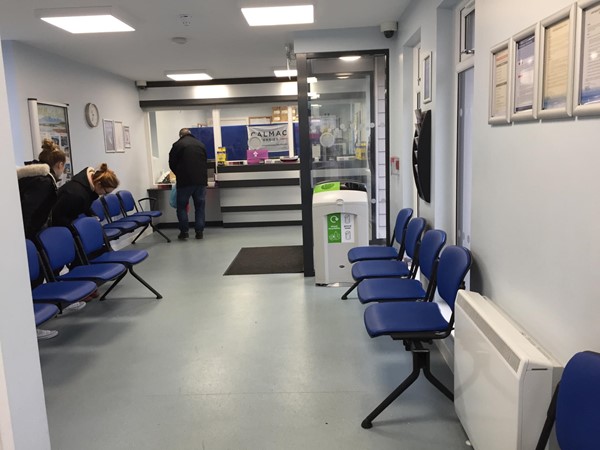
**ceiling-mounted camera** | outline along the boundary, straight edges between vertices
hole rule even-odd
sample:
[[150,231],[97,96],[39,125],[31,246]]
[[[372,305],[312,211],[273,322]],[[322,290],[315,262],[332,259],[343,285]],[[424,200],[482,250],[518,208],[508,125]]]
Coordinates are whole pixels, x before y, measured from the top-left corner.
[[384,35],[387,38],[392,38],[397,30],[398,30],[398,23],[394,21],[392,22],[385,22],[380,25],[380,30]]

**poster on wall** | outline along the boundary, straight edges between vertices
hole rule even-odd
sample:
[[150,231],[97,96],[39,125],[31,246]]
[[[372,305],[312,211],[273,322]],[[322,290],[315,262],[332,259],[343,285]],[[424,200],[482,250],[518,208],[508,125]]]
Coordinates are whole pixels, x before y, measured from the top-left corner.
[[509,119],[508,110],[510,95],[510,76],[509,78],[511,59],[511,55],[508,40],[492,48],[490,62],[490,95],[489,106],[488,123],[493,124],[499,124],[508,123]]
[[513,41],[514,64],[513,71],[513,90],[511,114],[511,121],[534,119],[537,117],[537,89],[538,59],[537,42],[538,44],[539,26],[535,25],[514,36]]
[[574,43],[574,28],[575,6],[573,5],[548,18],[541,22],[540,33],[540,67],[539,86],[540,92],[538,102],[538,117],[543,118],[557,118],[570,116],[572,112],[572,95]]
[[73,175],[72,154],[69,128],[68,113],[68,104],[48,102],[42,102],[35,99],[28,99],[31,134],[33,149],[33,159],[36,159],[41,151],[41,146],[43,139],[47,138],[52,139],[57,146],[66,153],[66,158],[64,174],[60,184],[65,182],[71,179]]
[[575,68],[576,72],[575,79],[574,111],[576,115],[600,115],[600,1],[596,0],[587,5],[578,5],[576,57]]
[[267,125],[258,125],[248,126],[248,140],[249,148],[257,147],[256,148],[266,149],[271,152],[288,151],[288,127],[287,122],[283,124]]

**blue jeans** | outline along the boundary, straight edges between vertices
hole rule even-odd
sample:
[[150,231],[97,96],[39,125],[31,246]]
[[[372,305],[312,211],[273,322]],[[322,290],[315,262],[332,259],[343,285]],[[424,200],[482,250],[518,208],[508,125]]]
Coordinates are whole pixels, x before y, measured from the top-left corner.
[[179,224],[179,228],[181,232],[189,232],[189,226],[188,215],[186,208],[190,197],[192,197],[195,211],[195,231],[200,232],[204,230],[205,222],[205,206],[206,186],[193,185],[193,186],[177,187],[177,216]]

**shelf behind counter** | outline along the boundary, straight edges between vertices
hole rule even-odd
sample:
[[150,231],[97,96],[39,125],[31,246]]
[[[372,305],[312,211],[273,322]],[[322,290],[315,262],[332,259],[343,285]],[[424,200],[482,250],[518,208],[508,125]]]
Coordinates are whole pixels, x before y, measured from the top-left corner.
[[[206,225],[222,225],[227,227],[301,225],[300,163],[277,162],[269,164],[218,166],[215,175],[215,183],[209,182],[206,199]],[[172,227],[177,225],[176,210],[169,205],[169,198],[172,184],[160,184],[148,189],[149,196],[158,199],[158,207],[164,214],[154,221],[161,227]],[[193,205],[188,217],[193,221]]]

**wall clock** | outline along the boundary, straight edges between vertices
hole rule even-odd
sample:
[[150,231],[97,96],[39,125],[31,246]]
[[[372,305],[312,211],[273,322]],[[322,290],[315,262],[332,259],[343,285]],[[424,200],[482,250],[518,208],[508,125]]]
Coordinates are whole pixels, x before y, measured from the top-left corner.
[[87,124],[91,127],[97,127],[99,123],[99,112],[97,106],[93,103],[87,103],[85,107],[85,117]]

